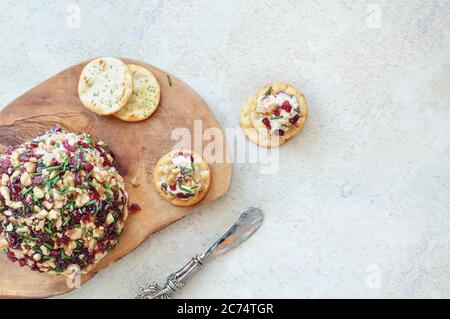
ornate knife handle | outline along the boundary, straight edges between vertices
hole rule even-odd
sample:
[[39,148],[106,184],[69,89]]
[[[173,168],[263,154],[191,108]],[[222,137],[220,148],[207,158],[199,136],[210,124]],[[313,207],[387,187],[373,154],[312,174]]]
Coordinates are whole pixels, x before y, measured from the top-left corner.
[[154,299],[158,298],[165,299],[169,299],[171,295],[182,289],[193,274],[203,266],[206,261],[202,260],[202,255],[199,255],[191,259],[183,268],[178,271],[174,273],[169,276],[165,287],[163,288],[160,287],[156,281],[152,284],[148,284],[145,288],[140,288],[139,294],[136,299]]
[[150,284],[143,288],[140,288],[137,299],[157,299],[155,298],[168,299],[172,295],[184,287],[189,278],[207,262],[215,257],[224,253],[237,246],[251,236],[262,223],[263,219],[263,213],[259,208],[251,207],[243,212],[236,223],[222,236],[204,253],[193,258],[182,268],[169,276],[165,287],[161,288],[157,282]]

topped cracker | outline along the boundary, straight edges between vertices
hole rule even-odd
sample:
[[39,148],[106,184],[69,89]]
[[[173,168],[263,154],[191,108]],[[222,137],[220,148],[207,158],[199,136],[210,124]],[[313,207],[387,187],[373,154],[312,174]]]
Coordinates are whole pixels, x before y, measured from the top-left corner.
[[302,93],[292,85],[285,83],[274,83],[263,86],[254,97],[253,95],[241,109],[240,120],[241,127],[248,139],[260,146],[267,147],[276,147],[286,142],[301,130],[307,118],[307,103]]
[[156,188],[159,194],[173,205],[178,206],[189,206],[195,204],[204,198],[210,187],[211,183],[211,171],[207,162],[198,154],[191,150],[176,150],[168,153],[161,158],[154,167],[153,179]]

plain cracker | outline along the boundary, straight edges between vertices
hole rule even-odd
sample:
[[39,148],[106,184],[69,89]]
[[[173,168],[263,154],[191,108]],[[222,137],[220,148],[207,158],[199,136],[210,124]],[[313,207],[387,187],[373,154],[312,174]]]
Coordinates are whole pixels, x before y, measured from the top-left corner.
[[121,60],[110,57],[102,57],[94,60],[88,63],[84,68],[80,76],[78,87],[78,91],[80,99],[83,105],[90,110],[100,115],[109,115],[117,112],[128,103],[133,91],[133,82],[131,73],[126,65]]
[[151,71],[140,65],[129,64],[128,66],[133,78],[133,92],[127,105],[126,105],[118,112],[113,115],[124,121],[133,122],[145,120],[155,112],[158,106],[160,99],[160,87],[157,80]]

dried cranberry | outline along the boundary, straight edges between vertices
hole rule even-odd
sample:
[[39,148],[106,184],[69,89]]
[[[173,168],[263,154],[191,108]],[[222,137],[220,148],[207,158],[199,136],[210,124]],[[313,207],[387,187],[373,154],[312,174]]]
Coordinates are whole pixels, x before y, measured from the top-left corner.
[[105,242],[99,242],[98,245],[97,251],[102,253],[106,251],[107,247],[107,243]]
[[75,184],[78,185],[82,185],[82,180],[81,176],[79,172],[78,171],[75,175]]
[[94,169],[94,165],[93,164],[88,162],[89,163],[83,163],[83,169],[84,169],[86,173],[88,173]]
[[36,265],[38,264],[34,264],[31,266],[31,270],[34,271],[39,271],[40,273],[40,270],[38,266]]
[[58,166],[59,164],[59,162],[55,160],[51,160],[53,161],[50,163],[50,166]]
[[32,180],[32,184],[35,186],[41,185],[43,183],[43,179],[42,178],[37,176],[33,176]]
[[77,144],[82,146],[84,148],[89,148],[90,146],[86,143],[82,141],[78,141]]
[[280,136],[284,136],[285,134],[285,132],[283,130],[279,129],[278,129],[274,131],[274,135]]
[[190,156],[190,159],[192,163],[194,162],[194,158],[191,154]]
[[13,262],[16,262],[17,260],[17,259],[14,253],[12,252],[7,252],[6,254],[8,259]]
[[10,161],[6,159],[2,159],[0,162],[0,169],[4,170],[5,172],[11,165]]
[[266,126],[267,129],[271,129],[271,127],[270,120],[266,117],[262,119],[262,123]]
[[70,239],[67,235],[63,235],[61,238],[57,238],[56,241],[57,246],[61,246],[62,244],[66,245],[69,244],[70,240]]
[[75,169],[77,167],[78,163],[78,161],[76,157],[72,156],[69,158],[68,165],[70,169]]
[[34,232],[33,230],[32,234],[32,238],[33,237],[38,239],[38,243],[42,245],[44,243],[46,243],[53,244],[53,243],[52,239],[48,233],[44,232]]
[[132,203],[128,208],[130,213],[135,213],[139,211],[141,211],[141,207],[137,204],[136,203]]
[[289,101],[287,100],[286,100],[282,103],[281,108],[283,109],[287,112],[290,113],[292,109],[292,107]]
[[25,258],[21,258],[20,260],[19,258],[19,263],[20,267],[24,267],[27,263],[27,260]]
[[69,144],[70,143],[66,140],[64,140],[63,139],[62,144],[64,147],[66,149],[71,152],[75,152],[76,151],[76,147]]
[[55,257],[56,257],[60,256],[60,250],[54,249],[50,251],[50,256]]
[[280,107],[278,107],[274,110],[272,111],[274,112],[272,112],[274,116],[280,116]]
[[89,189],[88,194],[91,200],[99,200],[100,198],[99,194],[94,190],[90,190]]
[[90,216],[89,214],[85,214],[83,215],[82,215],[81,219],[85,225],[86,224],[89,223],[91,221]]
[[101,156],[102,156],[104,160],[103,165],[103,167],[112,167],[113,165],[111,161],[109,159],[105,153],[101,154]]
[[63,130],[57,125],[56,125],[50,129],[50,132],[56,132],[54,133],[58,132],[60,132]]
[[169,186],[172,191],[175,191],[177,187],[176,188],[176,184],[173,184]]
[[187,194],[181,193],[177,193],[176,196],[178,198],[187,198],[190,196]]
[[290,119],[289,120],[290,123],[294,125],[300,118],[300,116],[301,115],[297,114],[295,116]]

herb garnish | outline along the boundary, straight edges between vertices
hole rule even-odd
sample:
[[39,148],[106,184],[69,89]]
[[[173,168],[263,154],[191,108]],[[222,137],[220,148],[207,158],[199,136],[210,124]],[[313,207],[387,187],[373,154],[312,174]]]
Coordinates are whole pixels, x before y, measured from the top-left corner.
[[266,96],[270,94],[272,90],[272,86],[270,86],[264,93],[265,97]]
[[92,200],[88,202],[83,206],[86,207],[90,206],[96,203],[98,201],[96,200]]

